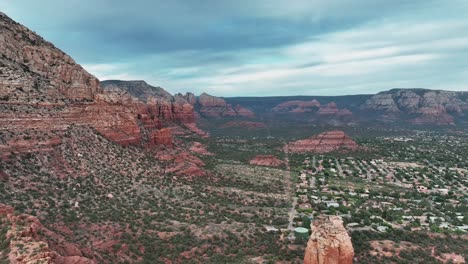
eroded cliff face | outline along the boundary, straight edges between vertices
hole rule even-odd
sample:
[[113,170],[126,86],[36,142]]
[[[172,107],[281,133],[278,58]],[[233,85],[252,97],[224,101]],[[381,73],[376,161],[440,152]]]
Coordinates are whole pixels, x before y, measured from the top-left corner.
[[125,95],[133,99],[133,101],[143,104],[150,115],[162,121],[170,122],[189,123],[194,123],[194,106],[190,103],[193,99],[193,94],[187,93],[185,96],[180,94],[173,96],[162,88],[160,87],[154,87],[148,84],[144,81],[125,81],[114,80],[110,81],[103,81],[101,84],[105,93],[115,94],[116,93]]
[[95,77],[83,70],[81,66],[75,63],[73,59],[36,34],[25,27],[15,22],[0,11],[0,67],[2,75],[2,89],[0,89],[0,98],[9,98],[10,102],[20,102],[28,101],[32,102],[55,101],[60,99],[79,100],[93,100],[96,93],[99,93],[99,82]]
[[466,94],[462,92],[442,91],[419,89],[410,90],[406,89],[396,89],[377,94],[373,96],[362,105],[361,109],[366,110],[378,111],[386,115],[390,114],[399,116],[406,115],[410,118],[409,122],[416,124],[454,124],[454,117],[464,115],[468,110],[468,102]]
[[[39,133],[47,133],[53,131],[64,131],[72,125],[90,126],[109,139],[120,144],[161,145],[172,146],[171,130],[162,130],[172,125],[188,125],[188,130],[200,133],[194,122],[193,94],[172,96],[162,88],[150,86],[142,81],[129,82],[119,81],[112,81],[105,84],[106,89],[102,89],[98,80],[73,61],[70,57],[25,27],[13,21],[4,14],[0,14],[0,132],[13,134],[0,140],[0,150],[3,154],[11,152],[23,152],[47,149],[61,142],[61,136],[53,138],[34,136]],[[32,134],[21,137],[13,135]]]
[[327,104],[323,105],[315,99],[308,101],[298,101],[300,100],[292,101],[287,101],[279,104],[272,108],[272,112],[285,113],[316,113],[323,116],[334,115],[338,115],[342,116],[347,115],[352,115],[352,112],[347,109],[339,109],[335,102],[331,102]]
[[360,149],[359,148],[358,144],[355,142],[342,131],[336,130],[332,131],[328,131],[312,137],[305,139],[289,143],[287,147],[289,151],[297,153],[306,152],[321,153],[325,153],[333,151],[347,151]]
[[277,112],[282,112],[299,113],[310,112],[315,111],[321,107],[321,106],[320,102],[314,99],[313,100],[307,101],[299,101],[301,100],[289,101],[283,102],[275,106],[272,110],[272,111]]
[[197,104],[200,106],[200,114],[205,117],[217,118],[222,117],[243,117],[252,118],[256,115],[251,111],[239,105],[233,106],[231,104],[227,104],[225,100],[221,98],[213,96],[204,93],[199,96]]
[[351,239],[343,225],[342,219],[338,216],[322,216],[315,219],[311,225],[312,233],[307,244],[304,259],[304,264],[352,264],[354,255],[354,251]]

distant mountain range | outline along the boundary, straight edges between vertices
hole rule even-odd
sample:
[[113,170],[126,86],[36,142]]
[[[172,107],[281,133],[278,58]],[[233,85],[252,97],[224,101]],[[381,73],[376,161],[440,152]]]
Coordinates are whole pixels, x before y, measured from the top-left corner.
[[123,91],[141,100],[146,102],[149,96],[167,99],[176,101],[180,97],[193,105],[197,116],[203,118],[236,118],[258,119],[267,116],[274,119],[276,114],[279,120],[287,116],[303,116],[316,117],[312,120],[319,122],[323,119],[329,120],[348,121],[341,124],[351,123],[358,123],[364,121],[376,121],[380,123],[396,123],[403,121],[408,124],[443,125],[453,125],[466,122],[468,109],[468,92],[458,92],[417,88],[413,89],[394,89],[373,95],[320,96],[250,97],[240,97],[224,98],[212,96],[205,93],[199,96],[188,93],[184,95],[178,94],[173,97],[161,87],[153,87],[142,81],[104,81],[100,84],[107,91]]

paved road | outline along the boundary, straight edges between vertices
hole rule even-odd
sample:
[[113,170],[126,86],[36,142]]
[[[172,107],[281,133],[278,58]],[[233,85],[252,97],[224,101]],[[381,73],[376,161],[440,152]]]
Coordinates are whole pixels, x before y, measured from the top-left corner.
[[289,219],[288,230],[294,230],[294,219],[297,214],[297,210],[296,212],[295,207],[297,203],[297,197],[294,197],[293,200],[292,207],[288,212]]
[[293,230],[294,228],[294,219],[297,214],[297,212],[295,209],[298,200],[296,196],[295,195],[294,188],[294,184],[292,181],[291,171],[290,167],[289,156],[289,152],[286,143],[283,148],[283,150],[285,154],[285,159],[287,172],[288,182],[288,189],[290,194],[294,195],[292,205],[288,212],[289,223],[288,226],[288,230]]
[[335,158],[335,162],[337,167],[338,172],[338,176],[342,177],[343,175],[343,173],[342,168],[337,158],[336,160]]

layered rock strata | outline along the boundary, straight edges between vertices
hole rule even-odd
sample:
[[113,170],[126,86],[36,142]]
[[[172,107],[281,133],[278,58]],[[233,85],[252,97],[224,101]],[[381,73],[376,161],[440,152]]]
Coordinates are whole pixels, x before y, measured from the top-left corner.
[[342,131],[335,130],[322,133],[318,135],[311,137],[310,138],[289,143],[287,147],[289,151],[294,152],[302,152],[325,153],[334,151],[338,151],[345,150],[343,151],[356,150],[359,148],[358,144],[355,142]]
[[353,264],[354,251],[351,239],[343,225],[343,222],[339,216],[322,216],[315,219],[311,225],[312,233],[307,244],[304,259],[304,264]]

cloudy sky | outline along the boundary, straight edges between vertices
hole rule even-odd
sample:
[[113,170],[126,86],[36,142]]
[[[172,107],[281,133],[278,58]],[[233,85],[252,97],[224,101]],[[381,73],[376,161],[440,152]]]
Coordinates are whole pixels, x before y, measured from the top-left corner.
[[42,0],[0,0],[0,10],[38,33],[72,56],[89,71],[101,79],[145,80],[152,85],[163,87],[172,93],[190,91],[198,94],[204,91],[218,96],[313,95],[334,95],[364,93],[372,93],[393,88],[419,87],[468,91],[468,1],[463,0],[276,0]]

